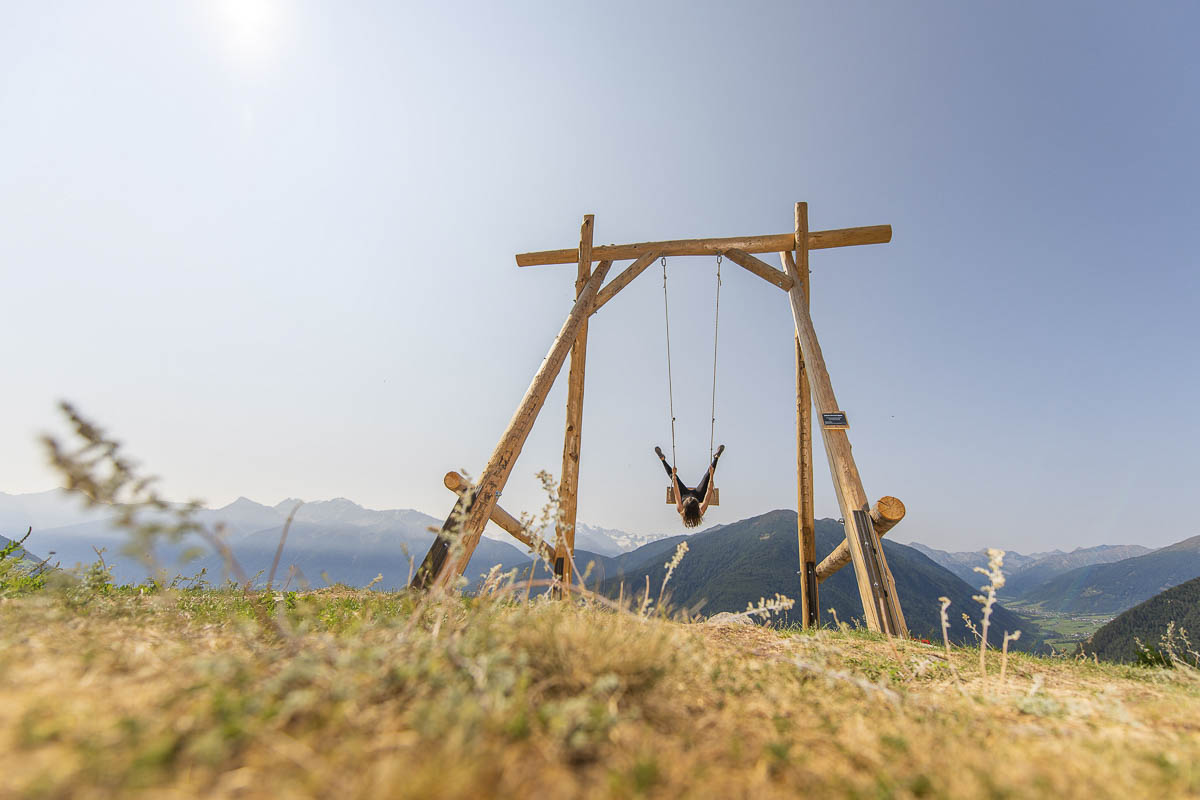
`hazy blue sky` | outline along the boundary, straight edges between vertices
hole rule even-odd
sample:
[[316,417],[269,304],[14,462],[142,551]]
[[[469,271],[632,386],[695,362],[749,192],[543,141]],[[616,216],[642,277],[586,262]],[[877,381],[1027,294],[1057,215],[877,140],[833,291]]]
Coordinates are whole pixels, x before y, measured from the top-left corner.
[[[813,315],[869,495],[902,497],[910,513],[895,537],[958,550],[994,545],[1025,550],[1124,542],[1161,545],[1193,535],[1199,466],[1197,230],[1200,122],[1199,6],[1191,3],[300,3],[248,0],[242,2],[8,3],[0,31],[0,347],[0,492],[34,492],[54,486],[34,436],[57,425],[54,402],[67,397],[116,433],[174,494],[208,500],[349,497],[374,508],[413,507],[441,517],[453,499],[440,483],[447,468],[480,471],[572,302],[573,266],[516,269],[514,252],[575,246],[582,214],[595,213],[597,243],[791,231],[793,202],[808,200],[813,229],[891,223],[892,244],[813,253]],[[669,444],[660,272],[650,270],[593,319],[589,345],[580,520],[641,532],[678,528],[652,446]],[[724,269],[717,438],[728,446],[713,523],[795,505],[791,320],[785,294],[732,265]],[[680,468],[691,482],[707,458],[714,261],[697,258],[670,262]],[[552,394],[501,502],[513,512],[541,507],[535,470],[560,470],[565,379]],[[818,516],[838,515],[824,462],[817,466]]]

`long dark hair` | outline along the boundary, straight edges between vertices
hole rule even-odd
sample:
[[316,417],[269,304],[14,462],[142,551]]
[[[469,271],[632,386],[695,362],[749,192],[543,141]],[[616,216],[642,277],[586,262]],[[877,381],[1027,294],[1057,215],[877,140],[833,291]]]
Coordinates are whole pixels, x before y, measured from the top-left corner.
[[701,524],[703,519],[699,501],[693,497],[687,497],[683,500],[682,509],[682,515],[685,526],[689,528],[694,528]]

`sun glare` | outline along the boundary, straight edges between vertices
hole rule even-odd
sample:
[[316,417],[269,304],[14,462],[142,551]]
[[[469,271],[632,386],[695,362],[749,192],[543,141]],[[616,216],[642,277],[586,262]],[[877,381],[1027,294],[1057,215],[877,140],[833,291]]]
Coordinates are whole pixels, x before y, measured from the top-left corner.
[[210,0],[209,8],[219,31],[221,39],[231,58],[244,67],[262,69],[270,66],[275,60],[281,44],[286,17],[285,0]]

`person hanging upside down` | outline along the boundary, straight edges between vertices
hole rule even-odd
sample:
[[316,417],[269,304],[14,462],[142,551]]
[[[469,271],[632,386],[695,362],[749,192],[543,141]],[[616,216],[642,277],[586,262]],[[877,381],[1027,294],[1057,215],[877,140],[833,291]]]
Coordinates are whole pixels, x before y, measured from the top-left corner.
[[667,462],[660,447],[656,447],[655,451],[673,482],[677,509],[686,527],[693,528],[700,525],[712,498],[713,486],[713,479],[718,461],[725,448],[722,444],[716,452],[712,462],[696,489],[686,488],[678,479],[676,470]]

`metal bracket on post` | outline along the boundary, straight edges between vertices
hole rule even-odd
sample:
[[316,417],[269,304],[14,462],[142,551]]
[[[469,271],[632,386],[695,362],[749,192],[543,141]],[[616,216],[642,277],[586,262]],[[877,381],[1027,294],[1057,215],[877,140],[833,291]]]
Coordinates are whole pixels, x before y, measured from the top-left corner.
[[860,543],[870,582],[875,605],[879,613],[884,633],[891,635],[898,635],[900,627],[892,611],[892,602],[888,595],[888,588],[884,582],[878,549],[880,543],[878,538],[874,533],[868,509],[863,508],[853,511],[854,526]]
[[[814,561],[807,561],[804,566],[804,580],[808,598],[817,598],[818,584],[816,573],[816,565]],[[819,627],[819,610],[816,603],[810,599],[808,607],[808,618],[805,622],[806,627]]]

